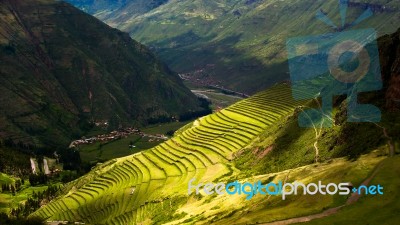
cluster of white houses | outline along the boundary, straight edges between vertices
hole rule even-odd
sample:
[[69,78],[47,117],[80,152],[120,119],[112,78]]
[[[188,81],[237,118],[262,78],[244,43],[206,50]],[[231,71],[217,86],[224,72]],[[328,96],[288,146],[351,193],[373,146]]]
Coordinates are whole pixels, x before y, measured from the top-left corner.
[[91,144],[97,142],[107,142],[118,139],[122,138],[127,137],[132,134],[139,133],[137,134],[141,133],[138,129],[132,128],[123,128],[125,129],[121,129],[114,131],[113,131],[107,134],[103,134],[92,137],[86,138],[87,137],[82,137],[81,139],[73,141],[70,145],[69,147],[72,148],[85,144]]
[[147,134],[146,134],[135,128],[124,128],[114,131],[113,131],[107,134],[103,134],[88,138],[84,137],[78,140],[73,141],[69,146],[69,148],[73,148],[79,146],[79,145],[90,144],[97,142],[99,142],[106,143],[117,139],[126,138],[130,135],[135,134],[144,137],[150,137],[151,139],[166,140],[169,138],[162,134],[151,135]]

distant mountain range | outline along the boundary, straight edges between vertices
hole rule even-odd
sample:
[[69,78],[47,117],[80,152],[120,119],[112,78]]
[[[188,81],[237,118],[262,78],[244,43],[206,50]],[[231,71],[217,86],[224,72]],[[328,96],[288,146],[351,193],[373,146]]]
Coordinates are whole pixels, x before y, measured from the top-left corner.
[[109,11],[111,12],[125,6],[130,0],[70,0],[66,1],[69,2],[74,5],[78,7],[84,11],[88,13],[94,13],[102,11]]
[[[312,0],[296,0],[292,1],[270,0],[171,0],[152,1],[136,0],[117,1],[117,7],[114,2],[108,6],[106,1],[88,1],[66,0],[90,13],[114,27],[130,33],[132,37],[145,44],[158,52],[161,58],[176,71],[183,73],[195,73],[197,79],[203,80],[207,83],[219,85],[248,93],[254,93],[276,82],[288,79],[288,68],[286,60],[285,43],[288,38],[298,36],[322,34],[335,31],[314,17],[320,8],[337,25],[341,24],[339,9],[337,0],[318,1]],[[373,17],[349,29],[356,29],[368,27],[376,28],[380,36],[386,34],[395,32],[399,26],[398,22],[400,15],[400,3],[396,0],[351,0],[347,14],[346,23],[350,24],[362,14],[366,8],[370,7],[374,13]]]
[[116,127],[120,125],[144,124],[149,120],[176,116],[201,109],[197,97],[183,85],[178,75],[174,73],[144,46],[130,38],[128,34],[112,28],[93,17],[79,10],[67,3],[49,0],[5,0],[0,2],[0,125],[0,140],[7,140],[24,146],[62,146],[68,144],[71,138],[80,136],[90,123],[101,122]]
[[82,0],[69,0],[65,1],[72,4],[86,12],[91,14],[95,14],[98,18],[102,20],[109,21],[110,23],[115,22],[115,26],[118,26],[119,21],[126,21],[138,16],[142,15],[168,2],[168,0]]

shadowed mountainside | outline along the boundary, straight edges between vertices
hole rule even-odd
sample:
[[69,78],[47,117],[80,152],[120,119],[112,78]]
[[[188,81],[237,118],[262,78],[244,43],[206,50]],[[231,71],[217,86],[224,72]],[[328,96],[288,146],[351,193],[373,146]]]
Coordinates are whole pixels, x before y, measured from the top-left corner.
[[182,83],[180,78],[154,56],[146,47],[131,39],[129,35],[112,28],[66,3],[47,0],[5,0],[0,2],[0,93],[0,138],[24,145],[41,146],[66,145],[71,137],[79,137],[90,122],[107,121],[115,128],[122,124],[145,123],[150,119],[175,116],[200,109],[197,99]]

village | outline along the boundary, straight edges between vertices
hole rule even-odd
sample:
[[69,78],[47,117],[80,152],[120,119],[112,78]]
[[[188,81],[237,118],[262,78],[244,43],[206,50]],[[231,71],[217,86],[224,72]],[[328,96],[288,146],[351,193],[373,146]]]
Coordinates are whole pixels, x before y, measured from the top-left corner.
[[134,134],[143,137],[147,137],[149,138],[149,142],[159,141],[163,141],[168,140],[168,137],[163,134],[147,134],[139,130],[140,129],[129,127],[131,128],[122,128],[111,132],[107,134],[103,134],[92,137],[82,137],[81,139],[72,141],[70,145],[69,144],[69,148],[74,148],[80,146],[80,145],[91,144],[98,142],[105,143],[124,138],[126,138],[129,136]]
[[[107,143],[124,138],[127,138],[132,135],[137,135],[143,138],[146,137],[148,142],[155,142],[164,141],[169,139],[166,135],[162,134],[147,134],[143,132],[136,128],[122,128],[106,134],[101,134],[96,136],[90,137],[82,137],[81,139],[75,140],[70,143],[69,148],[75,148],[82,145],[87,145],[99,142],[104,144]],[[62,167],[60,167],[59,160],[59,155],[54,151],[54,157],[51,158],[45,157],[39,162],[39,159],[32,157],[30,159],[32,174],[39,174],[42,170],[45,175],[49,175],[57,173],[62,171]],[[131,149],[137,147],[132,144],[128,146],[130,150]]]

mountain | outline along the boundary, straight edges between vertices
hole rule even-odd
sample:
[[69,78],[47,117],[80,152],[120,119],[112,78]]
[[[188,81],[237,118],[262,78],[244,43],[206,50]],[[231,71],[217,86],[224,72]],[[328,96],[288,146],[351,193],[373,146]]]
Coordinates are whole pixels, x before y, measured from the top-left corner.
[[88,13],[98,13],[104,11],[112,12],[113,11],[122,7],[126,5],[126,3],[131,0],[69,0],[66,2],[68,2],[80,8],[84,11]]
[[[292,1],[272,0],[179,0],[170,0],[153,9],[149,8],[134,10],[128,6],[142,1],[130,0],[124,5],[104,16],[101,10],[92,13],[112,26],[127,32],[134,38],[155,50],[169,66],[180,73],[190,73],[195,81],[198,79],[206,85],[213,84],[248,93],[255,93],[275,83],[289,78],[286,49],[286,40],[292,37],[318,35],[336,31],[316,18],[316,13],[320,9],[337,25],[342,24],[337,0],[318,1],[312,0],[296,0]],[[395,0],[351,0],[347,12],[346,29],[376,28],[379,36],[395,32],[398,27],[398,19],[400,15],[400,4]],[[369,6],[375,15],[356,26],[350,26]]]
[[383,79],[385,83],[386,89],[385,97],[386,101],[386,107],[390,110],[395,111],[400,108],[400,30],[396,31],[398,32],[392,34],[383,36],[379,41],[380,51],[380,61],[382,65],[382,73]]
[[80,0],[65,0],[68,2],[88,13],[95,15],[98,18],[104,21],[107,21],[111,24],[118,26],[119,21],[127,21],[136,17],[144,14],[168,2],[168,0],[121,0],[117,1],[109,0],[88,0],[84,1]]
[[150,120],[155,121],[159,118],[166,118],[201,110],[197,97],[184,86],[180,78],[143,45],[131,39],[128,34],[109,27],[104,23],[66,3],[47,0],[5,0],[0,2],[0,93],[0,140],[27,147],[32,146],[66,146],[72,138],[80,137],[91,123],[107,123],[113,129],[120,125],[145,124]]
[[[266,224],[289,224],[313,220],[311,224],[335,224],[329,220],[345,223],[351,219],[353,224],[395,224],[399,219],[400,204],[398,200],[400,180],[397,174],[400,170],[399,143],[400,115],[398,106],[386,105],[393,99],[385,98],[391,89],[397,89],[397,72],[390,69],[398,68],[397,46],[400,29],[396,34],[384,36],[379,41],[382,70],[388,72],[384,77],[384,90],[358,96],[360,101],[372,103],[382,110],[382,121],[378,123],[346,123],[346,102],[339,98],[334,99],[335,110],[332,118],[335,126],[331,128],[314,127],[309,129],[298,126],[298,115],[303,109],[320,105],[318,98],[301,101],[294,101],[290,84],[279,84],[213,114],[198,119],[177,131],[171,139],[153,148],[125,157],[111,160],[94,168],[86,175],[66,185],[60,196],[31,215],[50,221],[72,221],[93,224]],[[260,180],[263,184],[296,181],[304,183],[350,182],[352,186],[379,184],[384,186],[385,196],[349,194],[345,196],[333,195],[309,195],[295,194],[284,201],[281,196],[269,196],[255,195],[248,189],[241,194],[231,195],[208,194],[202,190],[197,194],[194,187],[188,194],[189,184],[228,183],[236,181],[253,184]],[[382,213],[375,213],[379,208]]]

